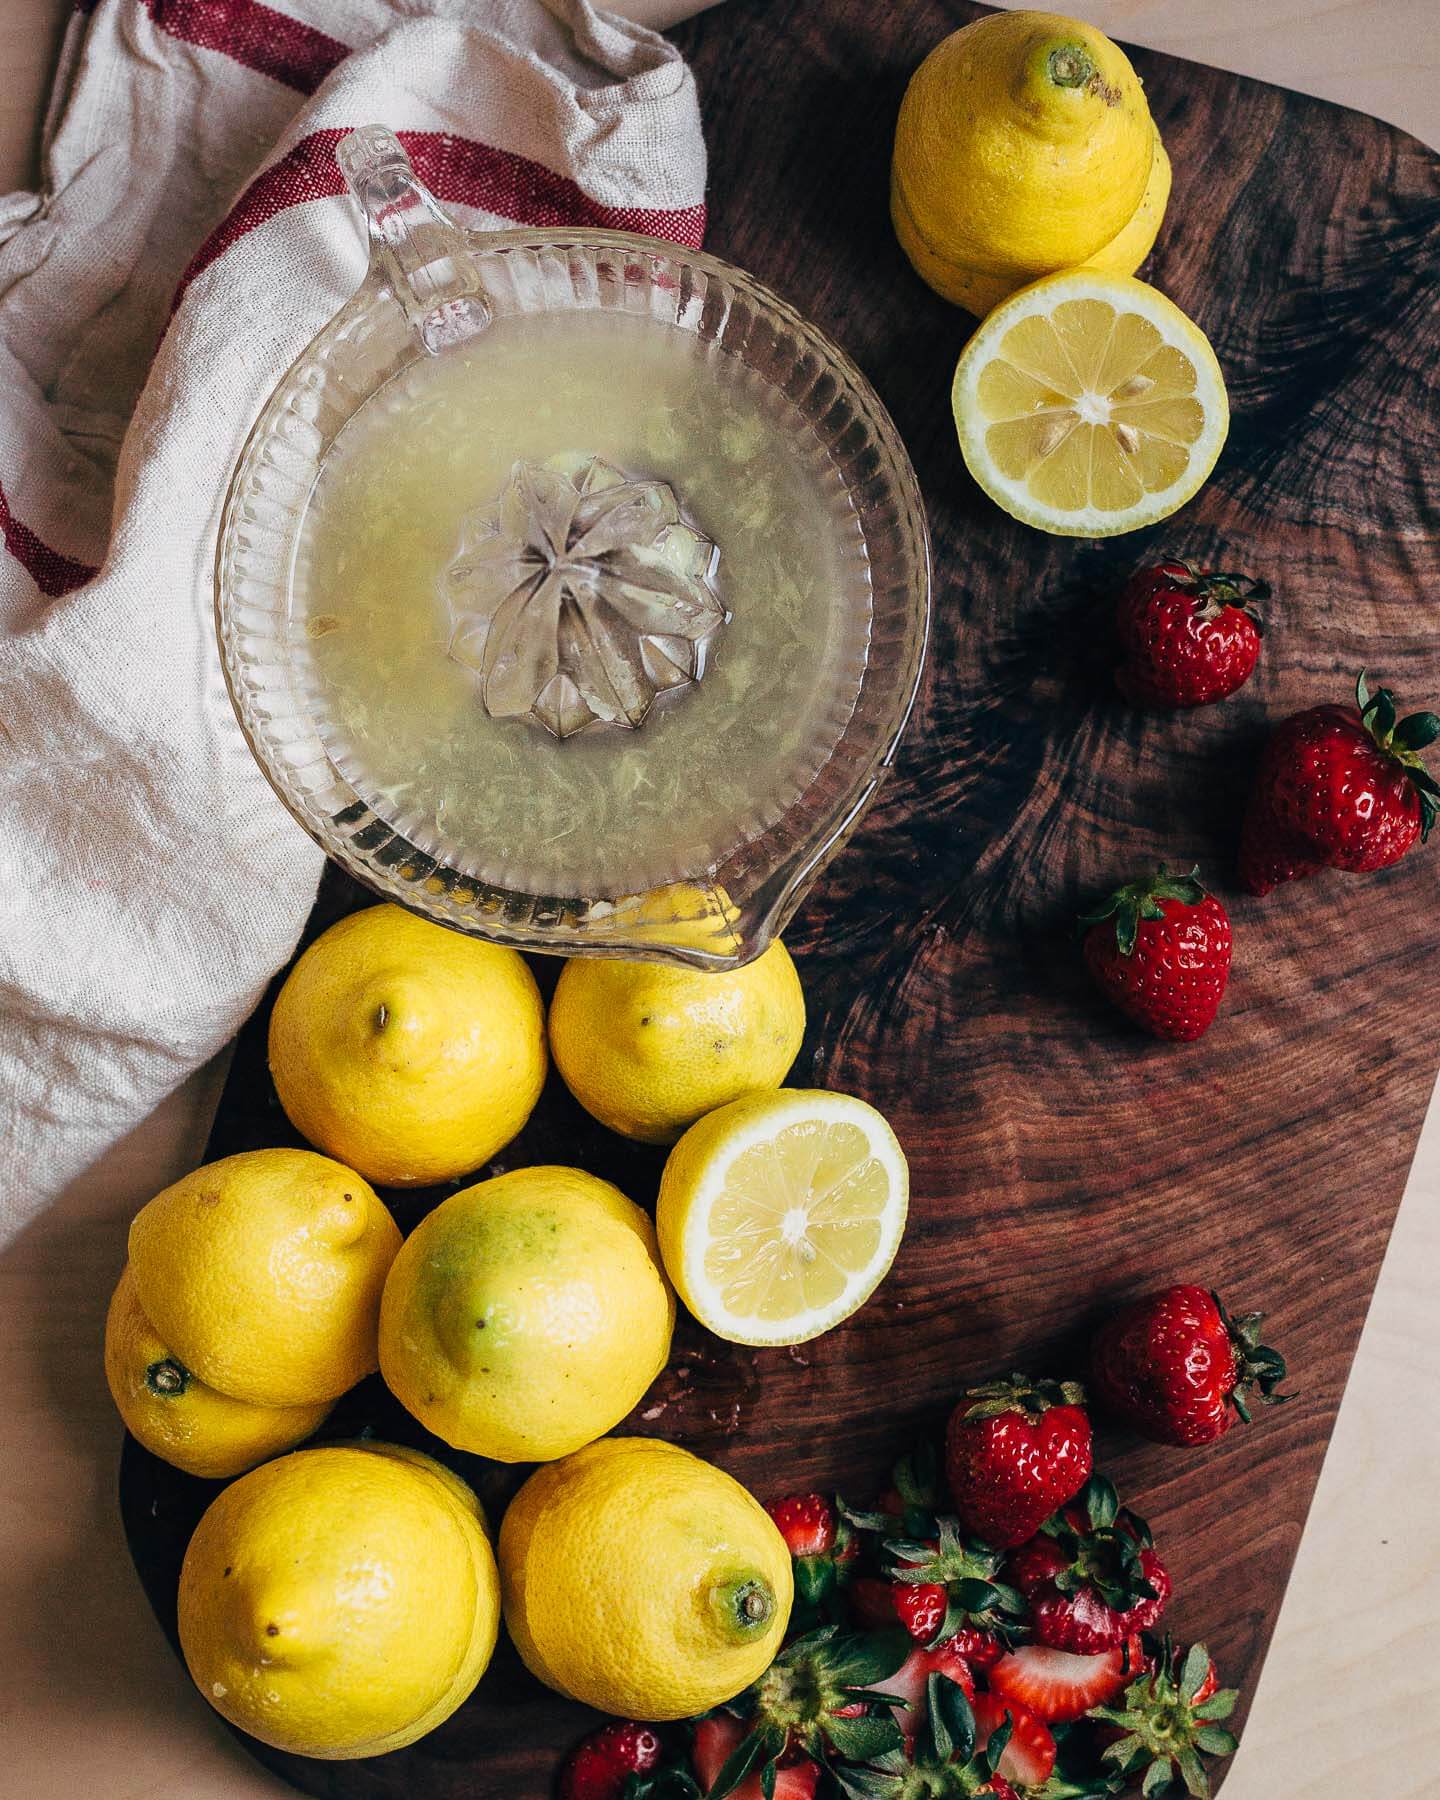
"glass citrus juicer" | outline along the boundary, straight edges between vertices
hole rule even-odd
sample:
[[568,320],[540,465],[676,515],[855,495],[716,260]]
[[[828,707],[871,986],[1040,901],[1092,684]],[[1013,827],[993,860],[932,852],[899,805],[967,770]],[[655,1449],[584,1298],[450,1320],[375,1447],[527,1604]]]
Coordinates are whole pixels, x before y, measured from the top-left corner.
[[337,158],[368,222],[372,261],[365,282],[294,363],[266,404],[235,466],[217,556],[217,622],[225,675],[245,737],[282,800],[329,855],[370,888],[448,926],[525,948],[737,966],[764,950],[865,807],[894,752],[918,683],[929,621],[929,544],[915,476],[891,421],[857,368],[813,327],[750,276],[714,257],[631,234],[589,228],[470,233],[453,222],[419,181],[393,133],[368,126],[341,142]]

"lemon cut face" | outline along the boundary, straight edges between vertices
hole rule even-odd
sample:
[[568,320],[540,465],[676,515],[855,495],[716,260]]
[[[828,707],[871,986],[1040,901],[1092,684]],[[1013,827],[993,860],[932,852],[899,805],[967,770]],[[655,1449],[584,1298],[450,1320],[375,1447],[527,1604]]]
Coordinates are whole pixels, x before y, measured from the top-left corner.
[[1158,290],[1127,276],[1080,269],[1045,278],[1023,289],[989,316],[965,347],[952,390],[957,429],[966,464],[982,488],[1011,515],[1054,534],[1098,537],[1130,531],[1167,517],[1194,495],[1212,470],[1228,432],[1229,408],[1220,366],[1201,330]]
[[666,1268],[689,1309],[706,1327],[730,1341],[759,1345],[802,1343],[833,1327],[862,1305],[888,1270],[899,1246],[908,1209],[908,1171],[900,1145],[882,1116],[862,1100],[823,1091],[784,1090],[744,1098],[707,1116],[682,1137],[666,1166],[656,1216]]

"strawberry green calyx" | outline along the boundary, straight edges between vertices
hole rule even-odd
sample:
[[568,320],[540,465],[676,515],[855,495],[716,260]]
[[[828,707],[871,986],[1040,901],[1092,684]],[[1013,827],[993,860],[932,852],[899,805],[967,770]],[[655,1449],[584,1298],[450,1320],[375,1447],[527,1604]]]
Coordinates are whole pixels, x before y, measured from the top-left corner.
[[966,1628],[991,1632],[1009,1644],[1026,1610],[1024,1597],[1018,1590],[996,1580],[1003,1556],[977,1539],[961,1539],[958,1520],[944,1517],[937,1522],[937,1540],[933,1543],[891,1539],[884,1546],[890,1557],[885,1572],[896,1583],[938,1585],[946,1589],[946,1611],[942,1622],[929,1641],[933,1647]]
[[910,1758],[899,1748],[872,1759],[869,1767],[831,1769],[842,1792],[854,1800],[967,1800],[971,1796],[1014,1791],[998,1784],[995,1771],[1012,1733],[1008,1720],[993,1732],[984,1750],[976,1753],[977,1728],[974,1713],[962,1688],[939,1673],[930,1674],[927,1686],[927,1720]]
[[1052,1407],[1061,1405],[1084,1407],[1086,1394],[1080,1384],[1072,1381],[1058,1382],[1046,1379],[1033,1379],[1018,1372],[1005,1378],[970,1389],[966,1397],[973,1403],[964,1412],[964,1419],[978,1421],[1015,1413],[1037,1421]]
[[1157,1599],[1157,1593],[1142,1565],[1141,1551],[1153,1547],[1153,1537],[1145,1520],[1119,1505],[1115,1488],[1104,1476],[1093,1473],[1074,1500],[1040,1527],[1070,1558],[1069,1564],[1049,1578],[1062,1594],[1073,1595],[1085,1587],[1094,1590],[1111,1609],[1122,1613],[1148,1599]]
[[1263,632],[1263,617],[1257,603],[1268,600],[1272,593],[1271,585],[1266,581],[1241,572],[1204,571],[1184,558],[1161,558],[1163,565],[1182,569],[1185,575],[1170,577],[1174,586],[1194,595],[1196,615],[1205,621],[1217,618],[1230,606],[1246,613],[1259,632]]
[[1390,690],[1382,687],[1370,693],[1366,672],[1362,669],[1356,681],[1356,702],[1366,729],[1380,750],[1403,765],[1415,790],[1420,809],[1422,841],[1426,840],[1440,812],[1440,783],[1426,766],[1419,753],[1440,737],[1440,716],[1428,710],[1398,719],[1394,696]]
[[1287,1377],[1287,1366],[1284,1358],[1278,1351],[1258,1341],[1264,1315],[1259,1313],[1242,1314],[1232,1317],[1225,1308],[1218,1294],[1212,1290],[1210,1296],[1230,1338],[1236,1366],[1236,1382],[1227,1398],[1240,1418],[1247,1424],[1253,1420],[1246,1389],[1255,1390],[1264,1404],[1283,1404],[1296,1397],[1293,1393],[1279,1393],[1278,1388]]
[[1207,890],[1200,881],[1198,867],[1185,876],[1169,874],[1162,865],[1153,876],[1140,878],[1117,889],[1102,903],[1078,920],[1082,931],[1113,917],[1117,949],[1126,957],[1134,953],[1141,920],[1156,922],[1166,918],[1162,901],[1175,901],[1187,906],[1197,906],[1207,897]]
[[1213,1691],[1204,1699],[1197,1698],[1213,1679],[1213,1663],[1204,1645],[1194,1645],[1178,1665],[1168,1642],[1156,1670],[1145,1672],[1127,1687],[1117,1707],[1093,1707],[1087,1717],[1109,1723],[1126,1734],[1105,1748],[1102,1760],[1126,1779],[1143,1773],[1140,1791],[1145,1796],[1165,1793],[1178,1781],[1197,1800],[1209,1796],[1210,1783],[1201,1755],[1228,1756],[1236,1747],[1236,1738],[1219,1723],[1231,1715],[1238,1698],[1236,1689]]
[[709,1800],[720,1800],[752,1775],[772,1780],[781,1755],[799,1748],[823,1763],[833,1756],[862,1763],[902,1746],[902,1734],[891,1713],[894,1697],[883,1692],[883,1683],[897,1672],[914,1647],[905,1632],[842,1633],[832,1624],[809,1633],[786,1647],[761,1677],[728,1709],[745,1719],[747,1730],[709,1789]]

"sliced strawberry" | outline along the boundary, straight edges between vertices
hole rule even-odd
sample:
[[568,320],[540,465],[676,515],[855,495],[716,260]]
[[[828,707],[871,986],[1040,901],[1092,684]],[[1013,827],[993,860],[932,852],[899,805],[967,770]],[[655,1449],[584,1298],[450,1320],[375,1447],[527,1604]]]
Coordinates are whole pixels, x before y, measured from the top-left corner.
[[927,1688],[930,1675],[937,1672],[957,1684],[972,1702],[975,1697],[975,1681],[970,1667],[951,1639],[931,1648],[916,1647],[896,1673],[878,1684],[886,1694],[898,1696],[904,1704],[893,1709],[896,1722],[908,1739],[913,1739],[925,1721]]
[[997,1773],[1007,1780],[1025,1787],[1043,1785],[1052,1773],[1056,1758],[1056,1742],[1046,1724],[1032,1712],[1013,1700],[1007,1701],[996,1693],[986,1692],[973,1698],[973,1710],[976,1722],[976,1748],[983,1751],[992,1735],[1008,1717],[1011,1723],[1011,1734],[997,1766]]
[[1009,1652],[990,1670],[989,1683],[994,1692],[1027,1708],[1046,1724],[1080,1719],[1091,1707],[1111,1701],[1125,1686],[1127,1661],[1122,1648],[1095,1655],[1079,1655],[1029,1643]]
[[[692,1757],[697,1778],[706,1794],[713,1787],[722,1769],[745,1735],[745,1725],[732,1714],[718,1711],[700,1720],[696,1728]],[[820,1767],[808,1758],[777,1769],[773,1800],[813,1800],[819,1780]],[[765,1800],[759,1772],[748,1776],[730,1792],[729,1800]]]

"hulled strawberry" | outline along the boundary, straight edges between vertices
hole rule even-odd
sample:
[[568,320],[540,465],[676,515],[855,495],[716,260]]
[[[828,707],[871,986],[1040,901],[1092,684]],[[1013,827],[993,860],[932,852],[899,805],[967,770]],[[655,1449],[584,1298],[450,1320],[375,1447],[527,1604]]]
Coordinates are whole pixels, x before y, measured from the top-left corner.
[[1103,1704],[1092,1714],[1115,1734],[1103,1752],[1103,1763],[1125,1778],[1141,1777],[1141,1788],[1147,1794],[1164,1791],[1177,1779],[1191,1796],[1205,1797],[1211,1789],[1201,1755],[1227,1756],[1235,1750],[1236,1740],[1220,1723],[1229,1717],[1239,1697],[1235,1690],[1219,1690],[1213,1662],[1203,1644],[1182,1654],[1172,1652],[1168,1643],[1154,1665],[1142,1668],[1113,1705]]
[[[733,1714],[721,1711],[703,1717],[696,1726],[692,1757],[701,1792],[706,1796],[729,1796],[729,1800],[768,1800],[760,1771],[752,1769],[730,1780],[727,1770],[746,1739],[746,1724]],[[775,1768],[774,1784],[769,1800],[814,1800],[820,1777],[820,1766],[807,1756]]]
[[946,1476],[961,1523],[994,1549],[1010,1549],[1032,1537],[1042,1523],[1082,1487],[1091,1472],[1091,1429],[1079,1384],[1036,1381],[1016,1375],[972,1390],[950,1415],[946,1443]]
[[1242,834],[1239,865],[1241,885],[1261,896],[1285,881],[1306,877],[1325,867],[1357,872],[1374,871],[1397,862],[1428,835],[1440,807],[1440,784],[1425,766],[1419,753],[1440,735],[1440,717],[1426,710],[1399,720],[1393,695],[1383,687],[1371,694],[1363,671],[1356,683],[1356,706],[1322,705],[1292,715],[1274,731],[1261,756]]
[[1043,1786],[1050,1778],[1056,1763],[1056,1742],[1047,1725],[1026,1708],[993,1692],[986,1692],[971,1700],[976,1724],[976,1749],[985,1750],[996,1732],[1008,1722],[1011,1734],[996,1764],[996,1772],[1013,1784],[1026,1789]]
[[817,1492],[784,1498],[766,1508],[789,1548],[793,1562],[796,1600],[803,1606],[818,1606],[846,1579],[858,1548],[851,1528],[827,1498]]
[[1256,602],[1269,598],[1269,584],[1241,574],[1206,571],[1175,557],[1136,571],[1122,590],[1116,611],[1116,629],[1121,655],[1115,678],[1122,693],[1137,705],[1165,709],[1192,707],[1216,701],[1236,691],[1252,674],[1260,652],[1262,623]]
[[[869,1634],[842,1634],[833,1623],[807,1633],[783,1649],[758,1681],[731,1703],[731,1712],[739,1717],[742,1729],[721,1773],[734,1786],[753,1774],[764,1782],[767,1768],[778,1771],[799,1752],[817,1761],[835,1757],[864,1763],[901,1743],[901,1733],[892,1715],[888,1680],[901,1668],[910,1653],[910,1642],[900,1630]],[[732,1788],[721,1785],[715,1793],[729,1793]]]
[[1024,1644],[1010,1651],[989,1671],[989,1690],[1027,1709],[1047,1724],[1073,1721],[1118,1696],[1138,1663],[1141,1642],[1138,1638],[1123,1647],[1094,1655],[1080,1655],[1038,1644]]
[[1119,1505],[1114,1487],[1104,1476],[1092,1475],[1077,1499],[1045,1523],[1039,1535],[1013,1552],[1006,1569],[1010,1579],[1029,1602],[1030,1623],[1035,1642],[1084,1656],[1122,1647],[1136,1634],[1156,1625],[1173,1590],[1169,1574],[1155,1551],[1146,1521]]
[[1287,1375],[1283,1356],[1258,1341],[1263,1314],[1229,1315],[1215,1292],[1184,1283],[1160,1290],[1121,1309],[1101,1326],[1091,1345],[1091,1386],[1097,1401],[1106,1411],[1152,1441],[1183,1446],[1201,1445],[1221,1436],[1236,1417],[1249,1422],[1251,1391],[1267,1403],[1279,1403],[1291,1397],[1276,1391]]
[[939,1673],[931,1673],[927,1680],[925,1725],[909,1750],[896,1749],[874,1759],[868,1767],[836,1768],[833,1772],[842,1791],[853,1800],[964,1800],[986,1795],[991,1800],[1016,1800],[1014,1788],[998,1770],[1013,1731],[1005,1722],[992,1731],[984,1748],[979,1747],[975,1712],[963,1688]]
[[1228,981],[1232,950],[1231,925],[1223,905],[1200,884],[1197,869],[1184,876],[1169,875],[1162,867],[1153,877],[1142,877],[1116,890],[1100,905],[1082,917],[1084,961],[1099,988],[1124,1014],[1151,1034],[1171,1041],[1191,1041],[1203,1035],[1215,1018]]

